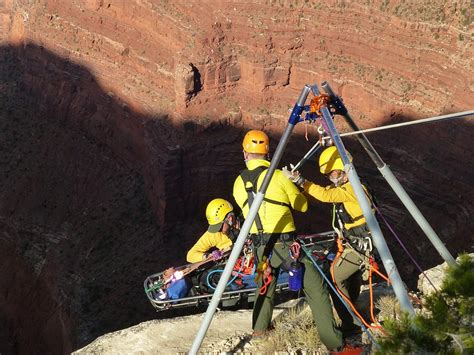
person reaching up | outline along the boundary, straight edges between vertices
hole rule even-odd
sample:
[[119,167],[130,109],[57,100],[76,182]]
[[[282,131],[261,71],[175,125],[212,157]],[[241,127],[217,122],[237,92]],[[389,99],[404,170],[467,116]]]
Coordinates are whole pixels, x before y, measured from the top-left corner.
[[[344,169],[344,165],[336,146],[330,146],[323,151],[319,158],[319,171],[330,180],[332,184],[327,186],[321,186],[303,178],[298,171],[291,172],[285,167],[282,171],[289,179],[299,186],[309,195],[322,202],[333,204],[333,221],[337,221],[339,225],[334,227],[341,230],[342,234],[339,245],[339,251],[331,266],[333,281],[346,300],[355,304],[359,295],[363,276],[368,275],[366,271],[369,266],[369,261],[375,253],[372,242],[370,231],[367,226],[363,213],[352,186]],[[359,320],[354,319],[337,297],[332,297],[338,314],[342,321],[341,330],[345,336],[360,332]],[[362,186],[368,200],[372,205],[372,197],[365,186]],[[349,157],[352,162],[352,158],[348,152]]]

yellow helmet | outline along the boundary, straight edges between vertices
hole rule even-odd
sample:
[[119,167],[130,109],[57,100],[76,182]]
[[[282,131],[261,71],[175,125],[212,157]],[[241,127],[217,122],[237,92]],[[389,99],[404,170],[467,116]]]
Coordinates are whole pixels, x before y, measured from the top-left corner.
[[245,136],[243,140],[243,147],[244,151],[248,153],[267,154],[269,151],[269,138],[263,131],[257,130],[250,130]]
[[[324,150],[321,154],[319,158],[319,162],[320,172],[323,174],[328,174],[335,170],[344,170],[344,165],[340,156],[340,155],[335,146],[330,146]],[[352,160],[351,154],[347,153],[351,162]]]
[[224,199],[220,198],[216,198],[211,201],[208,205],[206,209],[206,217],[208,221],[209,225],[208,232],[215,233],[220,231],[223,222],[225,218],[229,212],[233,211],[233,207],[231,203]]

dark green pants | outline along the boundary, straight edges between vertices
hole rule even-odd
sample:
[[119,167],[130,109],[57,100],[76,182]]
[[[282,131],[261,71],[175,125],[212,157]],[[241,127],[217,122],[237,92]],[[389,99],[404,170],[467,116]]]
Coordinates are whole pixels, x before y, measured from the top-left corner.
[[[303,257],[299,259],[304,265],[305,268],[303,282],[303,289],[305,296],[310,308],[322,343],[330,350],[340,347],[343,343],[341,331],[337,330],[327,287],[322,277],[308,258],[303,253]],[[282,262],[290,255],[288,251],[290,243],[283,243],[278,240],[271,251],[271,262],[273,279],[267,288],[267,292],[263,295],[258,295],[254,304],[253,317],[253,329],[257,331],[267,330],[271,322],[274,305],[274,297],[278,276]],[[263,245],[257,248],[257,252],[258,260],[262,260],[264,249]],[[260,279],[257,286],[261,287],[261,281]]]
[[[344,293],[345,296],[349,298],[354,305],[357,300],[360,293],[361,281],[361,273],[360,266],[363,261],[361,254],[347,247],[334,266],[334,274],[335,282],[340,291]],[[355,328],[359,328],[359,322],[354,318],[341,301],[338,296],[331,291],[331,296],[333,300],[334,306],[342,322],[341,329],[344,333],[345,331],[349,332]]]
[[[355,305],[360,293],[360,289],[362,282],[362,269],[366,270],[363,264],[368,260],[368,253],[363,251],[356,250],[350,246],[346,246],[341,256],[334,265],[334,281],[341,292],[350,299],[351,303]],[[351,313],[347,309],[338,296],[331,291],[331,296],[333,300],[334,306],[342,322],[340,330],[349,332],[359,327],[360,321],[352,317]],[[369,228],[364,224],[345,232],[346,237],[350,237],[364,238],[370,235]]]

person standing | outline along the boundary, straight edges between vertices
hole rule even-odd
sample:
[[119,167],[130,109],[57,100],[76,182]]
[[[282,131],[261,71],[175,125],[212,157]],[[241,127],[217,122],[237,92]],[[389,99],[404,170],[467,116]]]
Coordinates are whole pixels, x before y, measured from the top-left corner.
[[[333,184],[324,187],[303,178],[298,171],[293,172],[283,169],[284,174],[293,182],[300,187],[309,195],[322,202],[333,204],[333,221],[337,220],[342,231],[342,238],[338,242],[339,251],[331,266],[331,275],[336,286],[345,299],[354,305],[360,293],[363,272],[369,266],[368,262],[373,252],[372,241],[362,210],[347,175],[344,170],[344,164],[335,146],[330,146],[321,153],[319,160],[319,167],[321,174],[325,175]],[[340,329],[346,337],[361,332],[358,319],[354,319],[348,310],[337,297],[333,297],[334,305],[342,322]],[[365,186],[362,186],[370,203],[371,197]]]
[[[262,269],[262,273],[270,278],[262,276],[257,283],[260,291],[254,303],[252,322],[253,336],[258,337],[264,336],[270,325],[272,317],[276,284],[280,268],[284,262],[288,259],[290,246],[295,242],[296,230],[291,209],[306,213],[308,206],[306,198],[291,181],[287,179],[281,170],[276,169],[270,182],[263,201],[256,218],[250,230],[250,234],[256,255]],[[270,165],[268,160],[269,146],[269,138],[263,131],[251,130],[245,136],[243,140],[243,153],[246,167],[236,179],[234,183],[233,194],[235,200],[242,210],[244,217],[248,214],[254,196],[261,186]],[[341,332],[336,327],[328,292],[322,277],[314,267],[307,257],[303,256],[300,261],[304,264],[303,290],[310,308],[322,342],[329,350],[338,350],[344,346]]]

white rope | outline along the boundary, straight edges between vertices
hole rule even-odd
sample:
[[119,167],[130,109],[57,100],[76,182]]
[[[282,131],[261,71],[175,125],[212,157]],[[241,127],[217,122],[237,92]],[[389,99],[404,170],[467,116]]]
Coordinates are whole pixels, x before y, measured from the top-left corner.
[[[471,111],[466,111],[458,113],[450,114],[439,116],[407,122],[384,126],[366,129],[357,131],[342,133],[340,135],[341,137],[377,131],[400,127],[405,126],[418,124],[436,121],[446,119],[463,118],[469,116],[474,116],[474,110],[469,110]],[[322,139],[329,139],[327,136]]]

